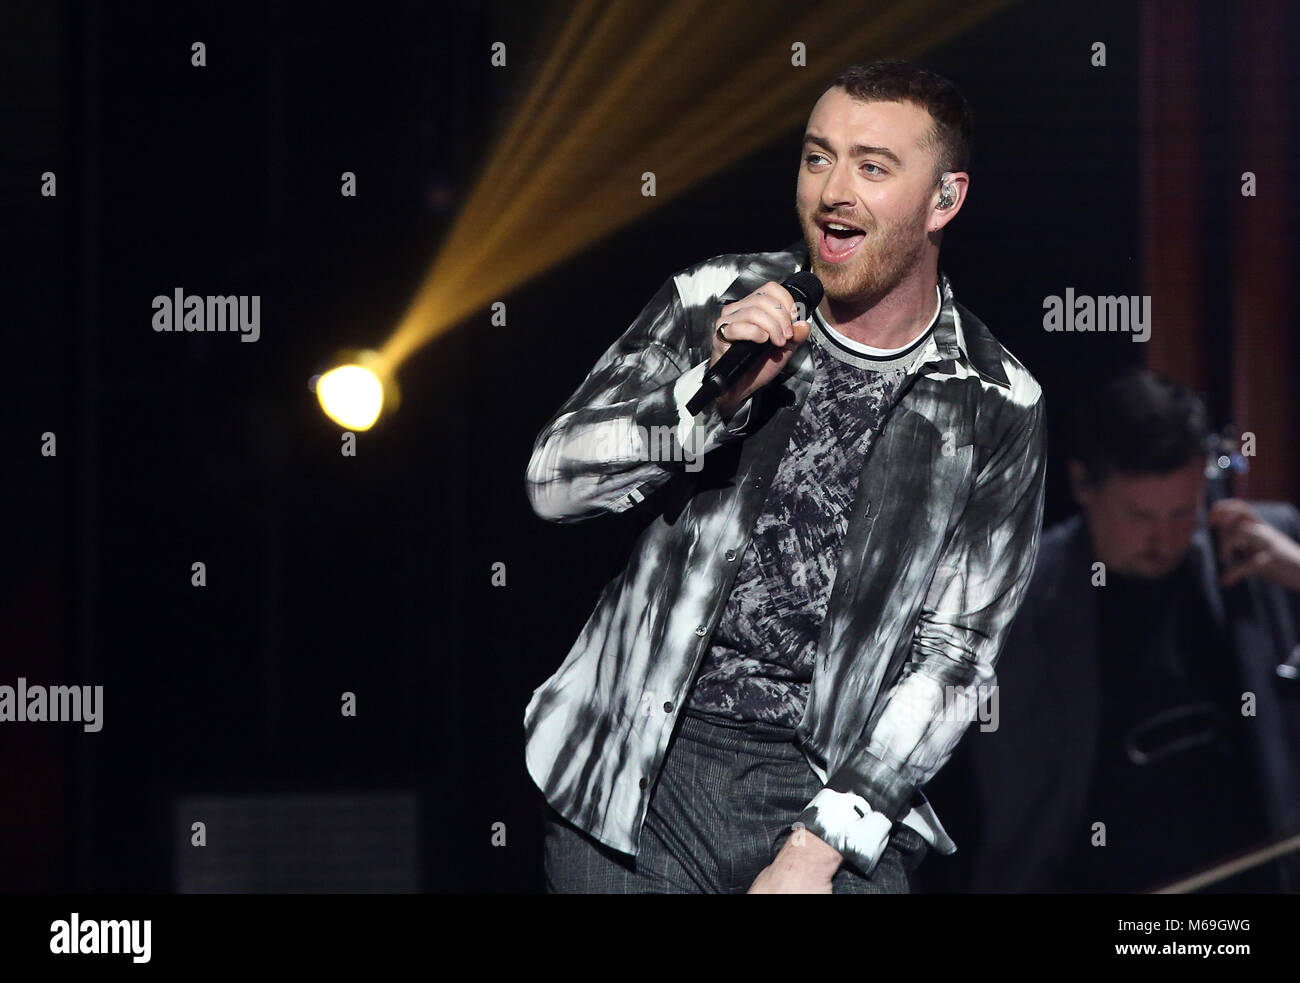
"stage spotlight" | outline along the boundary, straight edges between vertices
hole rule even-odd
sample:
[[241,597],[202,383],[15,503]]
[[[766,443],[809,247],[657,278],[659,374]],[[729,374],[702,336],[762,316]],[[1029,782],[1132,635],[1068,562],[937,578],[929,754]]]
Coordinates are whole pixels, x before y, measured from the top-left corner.
[[[354,372],[330,380],[348,406],[359,403],[359,420],[392,408],[374,401],[391,399],[391,377],[416,350],[458,323],[504,298],[517,288],[732,165],[771,140],[783,136],[791,143],[787,190],[796,181],[798,135],[832,68],[880,56],[912,58],[977,24],[1013,0],[883,0],[864,18],[859,4],[813,3],[793,20],[786,0],[670,0],[621,4],[580,0],[556,7],[539,49],[547,52],[520,90],[519,102],[480,165],[465,198],[440,177],[427,188],[430,208],[456,210],[453,224],[402,317],[379,349],[387,374],[377,373],[379,385]],[[818,69],[805,67],[806,53],[815,53]]]
[[397,401],[397,388],[386,360],[374,351],[357,350],[339,354],[333,367],[316,378],[314,389],[322,409],[330,419],[349,431],[365,431],[373,426],[381,414],[395,409]]

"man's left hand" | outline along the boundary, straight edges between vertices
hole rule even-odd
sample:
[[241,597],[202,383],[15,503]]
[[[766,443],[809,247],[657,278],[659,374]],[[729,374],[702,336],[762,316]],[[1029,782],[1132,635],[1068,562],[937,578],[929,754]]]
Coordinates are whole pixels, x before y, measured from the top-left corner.
[[1220,579],[1221,586],[1230,587],[1244,577],[1255,576],[1293,591],[1300,591],[1300,546],[1279,530],[1261,520],[1257,512],[1240,499],[1224,499],[1214,504],[1207,515],[1208,523],[1218,531],[1221,562],[1226,569]]
[[799,827],[787,840],[772,862],[759,873],[747,893],[752,894],[832,894],[832,880],[842,860],[842,854],[803,827]]

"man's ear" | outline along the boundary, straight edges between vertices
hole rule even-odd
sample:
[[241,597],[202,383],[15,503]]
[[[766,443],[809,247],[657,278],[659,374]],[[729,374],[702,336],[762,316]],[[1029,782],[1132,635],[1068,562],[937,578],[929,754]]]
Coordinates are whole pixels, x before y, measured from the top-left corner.
[[933,196],[929,231],[932,233],[940,231],[952,220],[961,209],[969,191],[969,176],[967,172],[945,172],[941,176],[939,184]]

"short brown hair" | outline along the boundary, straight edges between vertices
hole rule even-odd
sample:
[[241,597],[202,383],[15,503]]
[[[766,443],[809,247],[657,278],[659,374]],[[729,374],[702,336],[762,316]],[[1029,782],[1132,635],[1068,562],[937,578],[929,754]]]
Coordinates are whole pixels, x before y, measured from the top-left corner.
[[1206,406],[1200,395],[1171,379],[1145,368],[1128,368],[1094,389],[1074,406],[1067,423],[1067,456],[1083,463],[1087,485],[1099,486],[1115,473],[1131,475],[1163,475],[1187,466],[1193,458],[1204,456],[1211,427]]
[[864,101],[912,102],[926,109],[934,123],[923,145],[934,154],[936,161],[934,176],[936,180],[946,171],[958,172],[968,170],[971,143],[972,117],[966,99],[950,80],[918,65],[902,61],[876,61],[851,66],[842,71],[827,87],[826,91],[837,86],[845,89],[851,97]]

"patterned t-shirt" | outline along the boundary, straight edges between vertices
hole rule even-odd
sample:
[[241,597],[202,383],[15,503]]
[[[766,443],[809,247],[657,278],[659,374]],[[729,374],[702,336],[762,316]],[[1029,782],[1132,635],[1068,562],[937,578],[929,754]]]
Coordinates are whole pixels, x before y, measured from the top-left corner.
[[929,326],[908,345],[889,351],[870,348],[834,332],[815,311],[809,336],[816,376],[751,537],[723,615],[715,630],[688,703],[687,713],[795,727],[803,716],[813,675],[816,643],[825,614],[865,456],[913,366],[922,359],[939,308]]

